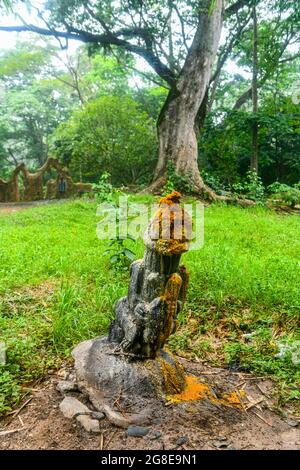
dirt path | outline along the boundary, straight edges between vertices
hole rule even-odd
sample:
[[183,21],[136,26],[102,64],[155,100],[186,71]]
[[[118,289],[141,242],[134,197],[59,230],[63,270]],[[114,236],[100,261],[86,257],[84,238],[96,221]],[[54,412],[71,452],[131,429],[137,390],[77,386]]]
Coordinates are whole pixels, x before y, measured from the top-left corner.
[[70,199],[66,199],[62,200],[44,200],[27,202],[9,203],[0,203],[0,215],[2,214],[6,214],[13,213],[32,208],[51,204],[59,204],[64,203],[68,201],[70,201]]
[[[249,374],[231,372],[225,369],[215,369],[202,364],[182,360],[186,370],[210,385],[217,396],[225,390],[244,390],[243,409],[215,405],[207,400],[203,400],[167,406],[163,399],[159,402],[147,435],[143,437],[126,437],[125,430],[114,427],[105,418],[100,421],[101,434],[89,434],[75,421],[64,418],[59,409],[62,396],[56,389],[57,382],[67,377],[69,372],[66,368],[51,376],[32,391],[32,395],[24,398],[23,404],[30,400],[17,414],[8,416],[2,421],[0,431],[0,449],[127,449],[165,450],[186,449],[213,449],[217,450],[236,449],[300,449],[300,429],[296,418],[288,409],[280,414],[274,410],[276,401],[274,395],[275,389],[272,381],[255,377]],[[17,431],[10,434],[2,435],[7,431]],[[71,395],[78,396],[74,391]]]

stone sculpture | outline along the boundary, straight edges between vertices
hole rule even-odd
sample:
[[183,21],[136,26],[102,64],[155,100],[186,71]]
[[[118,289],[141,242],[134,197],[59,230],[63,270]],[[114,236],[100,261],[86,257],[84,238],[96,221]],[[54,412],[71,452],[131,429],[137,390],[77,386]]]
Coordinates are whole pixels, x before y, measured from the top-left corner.
[[[72,353],[75,360],[75,370],[78,389],[88,397],[97,411],[101,411],[116,425],[126,427],[130,424],[143,422],[148,419],[149,405],[152,411],[164,395],[180,393],[186,386],[186,377],[183,368],[172,354],[163,347],[169,336],[176,331],[177,316],[185,300],[189,277],[186,267],[180,265],[181,254],[188,250],[191,233],[191,219],[180,206],[180,193],[174,192],[161,200],[158,210],[148,227],[144,239],[146,248],[144,258],[133,263],[131,267],[131,276],[127,296],[118,301],[116,307],[116,318],[110,326],[108,337],[101,337],[80,343]],[[133,414],[126,418],[112,409],[117,398],[122,393],[123,402],[131,409]]]
[[18,202],[20,199],[20,194],[18,182],[18,178],[21,171],[22,172],[24,168],[24,164],[20,164],[22,165],[17,166],[13,172],[11,178],[7,181],[0,179],[0,202]]
[[118,343],[123,351],[134,354],[141,358],[155,358],[159,350],[162,349],[168,337],[175,332],[177,324],[177,316],[181,309],[185,298],[188,283],[189,275],[184,266],[179,266],[181,254],[188,250],[188,245],[191,228],[191,223],[188,217],[184,212],[179,203],[180,196],[178,192],[174,192],[160,201],[160,208],[148,228],[144,238],[146,249],[144,258],[133,263],[131,267],[131,278],[127,297],[120,299],[116,307],[116,319],[111,325],[109,335],[109,341]]
[[[34,173],[30,173],[25,164],[23,163],[16,167],[12,174],[11,178],[7,181],[0,179],[0,203],[3,202],[36,201],[44,199],[44,195],[43,178],[46,172],[54,168],[57,173],[57,177],[48,181],[46,187],[46,199],[57,199],[68,198],[86,193],[92,193],[93,189],[93,185],[88,183],[74,183],[67,169],[63,168],[59,161],[57,159],[49,157],[41,168]],[[20,173],[22,173],[23,179],[23,194],[21,198],[20,194],[18,178]],[[60,185],[61,180],[63,180],[64,191],[61,191],[62,185]]]

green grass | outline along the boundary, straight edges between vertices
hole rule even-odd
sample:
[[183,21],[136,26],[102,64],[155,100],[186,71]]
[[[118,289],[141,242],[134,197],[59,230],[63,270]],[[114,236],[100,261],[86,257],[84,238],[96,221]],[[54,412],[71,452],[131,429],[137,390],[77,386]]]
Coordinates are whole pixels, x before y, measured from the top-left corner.
[[[113,304],[127,291],[128,273],[113,269],[108,258],[101,255],[107,248],[107,242],[98,240],[96,234],[96,204],[89,202],[75,201],[62,204],[56,204],[0,216],[0,340],[5,342],[7,347],[7,364],[0,367],[0,412],[7,410],[25,393],[22,386],[42,377],[48,372],[58,367],[68,357],[73,346],[81,340],[105,333],[113,315]],[[192,274],[186,307],[180,317],[181,328],[170,340],[170,347],[182,354],[202,357],[216,364],[229,363],[233,367],[274,375],[279,381],[282,393],[279,397],[296,398],[298,393],[295,385],[299,379],[299,372],[288,355],[282,359],[276,359],[277,340],[293,343],[299,336],[300,290],[300,219],[296,216],[280,216],[261,208],[244,209],[216,205],[207,209],[205,215],[205,246],[184,256],[184,261]],[[140,258],[143,253],[143,243],[129,244]],[[138,202],[149,202],[152,198],[131,196],[131,200]],[[250,342],[242,335],[253,334]]]

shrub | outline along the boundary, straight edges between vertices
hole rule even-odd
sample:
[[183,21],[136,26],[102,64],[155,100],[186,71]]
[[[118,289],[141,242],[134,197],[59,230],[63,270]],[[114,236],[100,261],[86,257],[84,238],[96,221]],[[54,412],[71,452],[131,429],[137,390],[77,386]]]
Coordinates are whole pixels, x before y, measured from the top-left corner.
[[278,183],[280,182],[276,182],[267,187],[269,193],[272,199],[279,200],[283,203],[293,208],[300,203],[300,189],[298,189],[299,184],[294,187],[288,186],[289,185]]

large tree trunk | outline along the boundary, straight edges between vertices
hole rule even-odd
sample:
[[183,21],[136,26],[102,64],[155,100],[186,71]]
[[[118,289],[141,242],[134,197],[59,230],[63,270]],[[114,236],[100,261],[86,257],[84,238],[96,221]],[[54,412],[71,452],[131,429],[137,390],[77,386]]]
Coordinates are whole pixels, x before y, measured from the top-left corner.
[[199,14],[199,21],[193,42],[176,85],[170,92],[160,115],[158,123],[159,151],[159,157],[152,185],[152,189],[161,185],[166,175],[167,162],[172,162],[177,173],[188,178],[193,187],[195,192],[204,194],[210,199],[215,199],[213,191],[206,187],[200,175],[198,165],[198,147],[196,129],[196,121],[199,109],[205,97],[212,71],[212,67],[215,60],[222,27],[222,16],[224,4],[224,0],[216,0],[213,10],[209,12],[211,1],[207,1],[206,9]]

